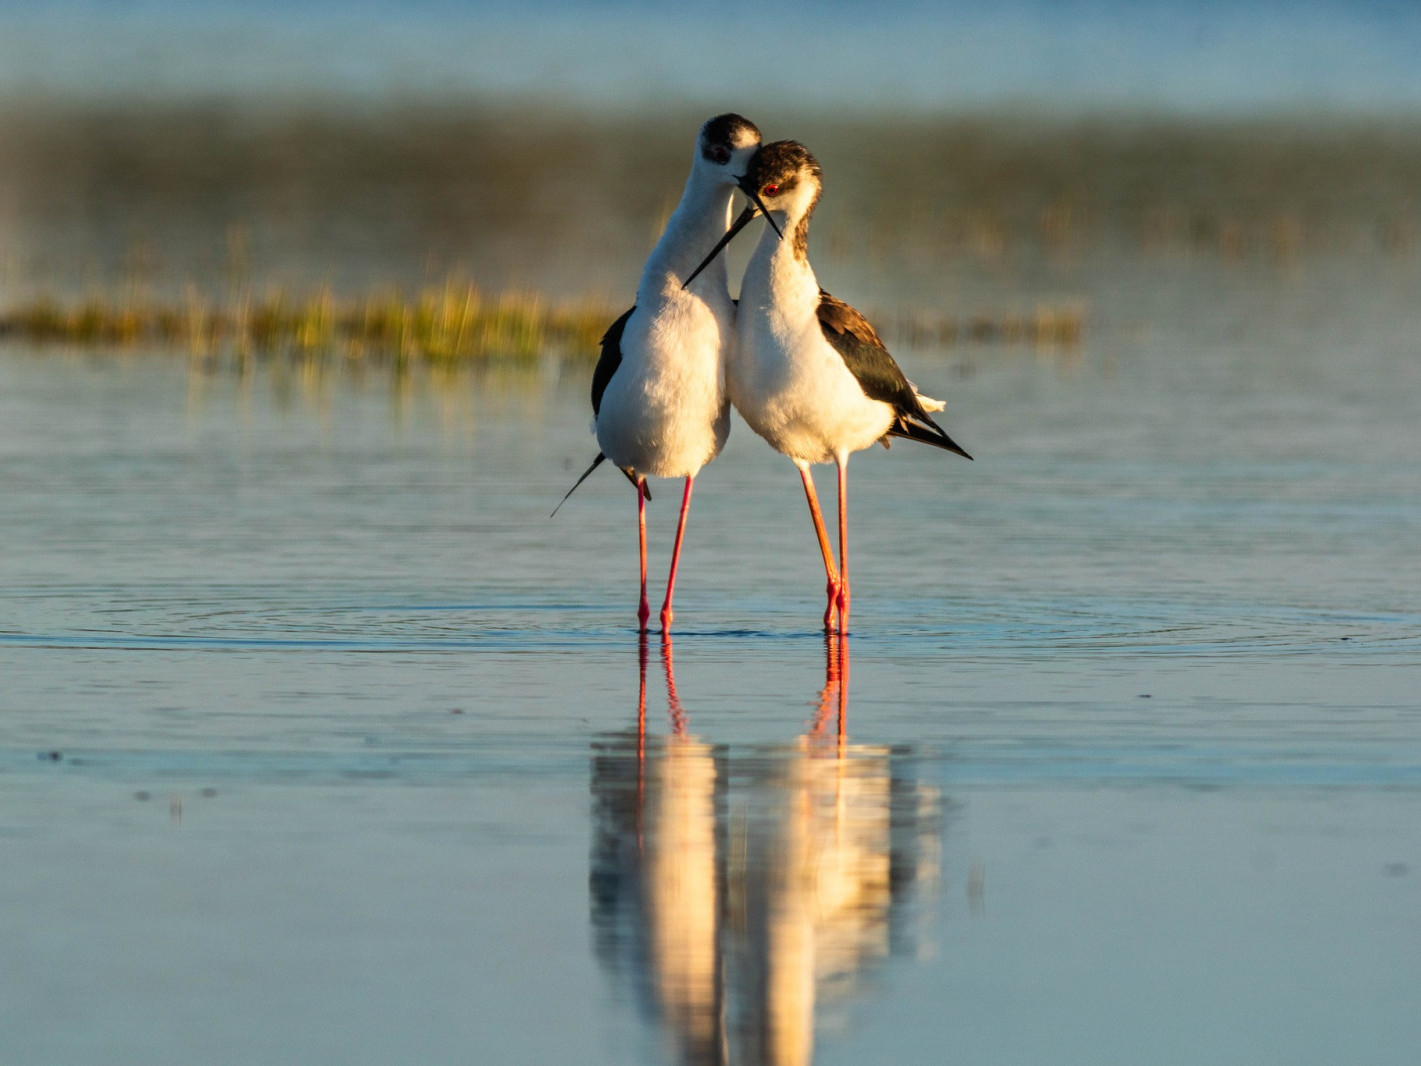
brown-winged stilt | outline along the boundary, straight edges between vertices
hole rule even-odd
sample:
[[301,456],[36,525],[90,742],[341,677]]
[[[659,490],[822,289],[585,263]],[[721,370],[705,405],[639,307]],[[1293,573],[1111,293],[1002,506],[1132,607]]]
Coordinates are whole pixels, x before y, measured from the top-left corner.
[[[755,154],[739,185],[752,201],[685,283],[693,287],[704,269],[724,268],[720,250],[759,212],[770,221],[749,261],[741,286],[737,317],[738,344],[730,348],[726,374],[730,401],[752,429],[799,467],[826,570],[828,603],[823,624],[846,631],[850,602],[847,556],[846,467],[850,453],[899,436],[971,458],[930,416],[945,405],[916,391],[864,316],[820,287],[807,255],[808,224],[823,189],[820,165],[804,146],[791,140],[765,144]],[[838,466],[839,558],[837,568],[817,500],[810,465],[832,461]]]

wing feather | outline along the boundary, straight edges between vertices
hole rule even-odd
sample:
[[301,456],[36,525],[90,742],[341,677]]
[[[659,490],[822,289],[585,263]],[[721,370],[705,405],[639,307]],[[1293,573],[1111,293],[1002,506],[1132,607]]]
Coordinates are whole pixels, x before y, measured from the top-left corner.
[[591,390],[591,397],[594,417],[599,413],[602,396],[621,362],[621,340],[627,322],[636,309],[635,305],[619,317],[608,329],[601,340],[601,353],[593,375]]
[[895,419],[887,434],[928,443],[971,459],[930,416],[929,409],[941,411],[943,404],[920,395],[888,351],[874,328],[860,312],[822,289],[817,313],[824,338],[837,352],[869,398],[888,404],[894,409]]

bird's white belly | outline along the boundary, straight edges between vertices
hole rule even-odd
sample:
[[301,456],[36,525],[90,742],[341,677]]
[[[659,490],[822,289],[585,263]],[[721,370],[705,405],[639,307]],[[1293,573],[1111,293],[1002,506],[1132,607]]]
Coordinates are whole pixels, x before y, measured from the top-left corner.
[[786,338],[766,328],[749,328],[729,367],[728,386],[732,403],[750,426],[774,448],[794,460],[812,463],[831,462],[880,440],[893,422],[893,411],[889,405],[869,398],[838,354],[819,334],[817,320],[812,332]]
[[722,347],[727,340],[733,342],[732,328],[702,304],[700,314],[693,310],[677,316],[650,316],[647,326],[630,319],[623,341],[623,360],[604,393],[596,422],[597,439],[603,453],[619,467],[629,467],[645,475],[673,478],[691,477],[719,454],[729,433],[729,409],[723,386]]

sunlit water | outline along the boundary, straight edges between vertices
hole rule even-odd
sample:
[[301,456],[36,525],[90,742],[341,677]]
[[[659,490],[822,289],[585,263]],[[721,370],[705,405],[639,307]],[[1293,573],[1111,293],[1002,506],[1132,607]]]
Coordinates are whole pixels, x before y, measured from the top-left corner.
[[[1340,269],[1299,280],[1228,277],[1153,307],[1125,284],[1080,353],[974,348],[901,354],[913,378],[950,401],[947,424],[977,462],[901,445],[855,457],[850,480],[854,630],[843,650],[817,632],[823,577],[793,468],[736,425],[728,451],[698,482],[680,579],[674,649],[636,640],[634,500],[618,475],[599,471],[551,521],[547,514],[592,454],[583,375],[569,371],[433,377],[282,368],[209,373],[168,356],[0,352],[0,1060],[8,1063],[347,1062],[1397,1062],[1421,1047],[1421,486],[1417,314],[1404,277],[1339,287]],[[679,494],[660,482],[650,509],[653,570],[660,585]]]

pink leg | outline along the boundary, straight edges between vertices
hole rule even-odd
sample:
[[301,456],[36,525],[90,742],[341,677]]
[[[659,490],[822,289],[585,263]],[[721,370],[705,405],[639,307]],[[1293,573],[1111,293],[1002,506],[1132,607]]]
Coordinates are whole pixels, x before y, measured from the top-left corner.
[[846,465],[842,461],[838,466],[839,530],[840,551],[839,584],[837,602],[839,614],[839,627],[841,634],[846,632],[850,606],[850,589],[847,571],[847,522]]
[[639,478],[637,484],[640,568],[640,602],[638,612],[639,632],[647,632],[647,624],[650,614],[650,608],[647,596],[647,564],[644,478]]
[[679,520],[672,555],[665,599],[661,614],[662,634],[669,634],[673,616],[672,603],[679,560],[693,486],[693,476],[686,479]]
[[835,565],[832,547],[823,520],[812,478],[808,466],[801,466],[800,471],[825,566],[827,581],[827,605],[824,617],[824,627],[827,631],[832,629],[836,610],[839,587],[838,571]]

